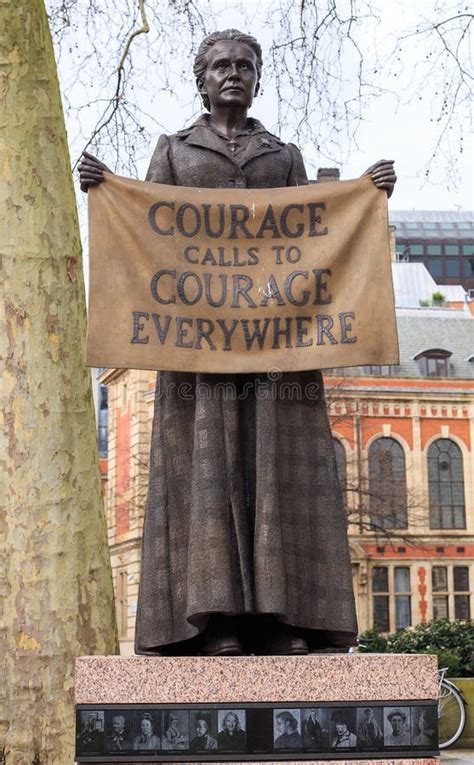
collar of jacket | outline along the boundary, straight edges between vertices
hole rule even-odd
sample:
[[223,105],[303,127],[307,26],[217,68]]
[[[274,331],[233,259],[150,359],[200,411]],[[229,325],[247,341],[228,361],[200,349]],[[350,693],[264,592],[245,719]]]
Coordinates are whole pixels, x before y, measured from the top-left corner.
[[213,151],[222,155],[241,166],[261,155],[272,152],[280,151],[285,144],[276,136],[268,132],[258,120],[249,118],[249,131],[244,134],[249,136],[248,145],[237,159],[233,157],[228,147],[227,141],[219,136],[209,125],[209,114],[202,114],[193,125],[177,133],[176,137],[186,143]]

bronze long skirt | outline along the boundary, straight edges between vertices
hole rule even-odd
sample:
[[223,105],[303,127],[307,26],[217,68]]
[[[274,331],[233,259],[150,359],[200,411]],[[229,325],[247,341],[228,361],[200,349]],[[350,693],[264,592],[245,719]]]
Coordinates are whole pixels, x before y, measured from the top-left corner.
[[272,614],[285,623],[301,628],[313,647],[351,644],[357,631],[346,521],[320,372],[272,375],[201,375],[167,372],[158,374],[151,448],[148,497],[145,515],[135,645],[138,654],[155,654],[163,647],[189,640],[204,630],[210,614]]

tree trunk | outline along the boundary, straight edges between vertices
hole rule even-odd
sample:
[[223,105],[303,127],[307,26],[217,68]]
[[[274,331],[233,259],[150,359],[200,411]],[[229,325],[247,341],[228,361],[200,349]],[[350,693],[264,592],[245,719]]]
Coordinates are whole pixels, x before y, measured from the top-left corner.
[[0,204],[7,221],[0,238],[4,272],[0,284],[4,368],[2,402],[5,424],[0,448],[2,499],[0,510],[0,761],[10,765],[65,765],[73,762],[74,728],[73,692],[75,656],[118,652],[111,573],[100,485],[90,374],[84,366],[85,304],[79,231],[62,108],[50,32],[43,0],[4,0],[0,4],[0,97],[2,109],[0,144],[2,150]]

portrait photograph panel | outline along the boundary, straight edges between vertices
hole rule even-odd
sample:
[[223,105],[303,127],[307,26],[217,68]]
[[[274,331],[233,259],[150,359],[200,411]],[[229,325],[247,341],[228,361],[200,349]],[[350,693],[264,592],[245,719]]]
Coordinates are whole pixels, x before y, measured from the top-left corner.
[[301,721],[301,710],[297,709],[274,709],[274,749],[280,751],[285,750],[302,751]]
[[359,707],[357,710],[357,724],[356,728],[357,742],[358,751],[383,751],[384,745],[384,732],[383,711],[383,707]]
[[190,742],[189,747],[190,751],[199,752],[213,750],[217,749],[217,710],[204,709],[206,710],[193,710],[190,714]]
[[384,708],[384,744],[386,748],[395,749],[404,749],[411,746],[411,726],[410,707],[393,706]]
[[269,708],[248,708],[246,711],[246,731],[247,753],[265,754],[272,752],[274,739],[273,732],[273,718],[274,720],[273,710]]
[[301,716],[302,720],[301,724],[303,748],[304,751],[328,751],[329,747],[329,730],[330,726],[329,717],[329,710],[326,708],[315,708],[301,709]]
[[105,725],[104,712],[92,710],[90,711],[79,711],[77,714],[77,726],[76,743],[78,753],[85,754],[98,754],[102,753],[104,746],[104,729]]
[[181,751],[188,750],[189,746],[189,711],[181,709],[163,710],[162,717],[162,749],[169,751]]
[[436,749],[438,745],[438,725],[437,712],[436,708],[422,707],[413,707],[411,710],[411,744],[412,748],[429,748]]
[[132,748],[134,752],[158,752],[161,748],[161,711],[151,710],[143,710],[134,713],[134,734]]
[[119,756],[128,754],[132,751],[133,729],[132,713],[131,710],[106,710],[105,715],[105,743],[104,748],[107,754],[113,753]]
[[330,711],[330,748],[334,751],[353,751],[357,749],[356,720],[356,708],[347,707],[343,708],[334,709]]
[[244,709],[222,710],[218,710],[218,730],[217,739],[218,749],[230,752],[235,751],[244,752],[246,749],[246,713]]

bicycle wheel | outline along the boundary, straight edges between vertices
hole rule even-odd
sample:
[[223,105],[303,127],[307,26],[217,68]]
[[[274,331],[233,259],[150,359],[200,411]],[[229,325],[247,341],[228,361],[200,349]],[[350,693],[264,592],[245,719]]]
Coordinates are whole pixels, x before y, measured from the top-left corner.
[[450,682],[443,679],[440,685],[439,691],[438,708],[438,724],[439,748],[444,749],[454,744],[461,736],[465,726],[466,720],[465,705],[462,697],[458,689]]

